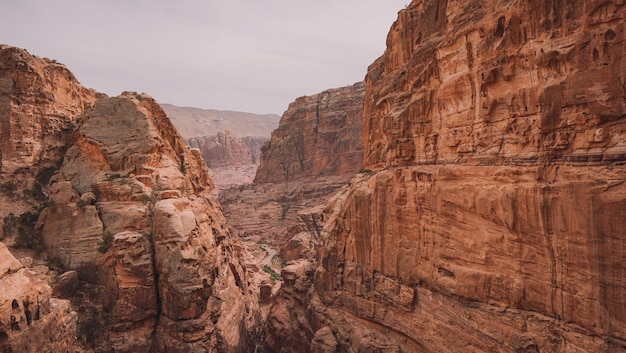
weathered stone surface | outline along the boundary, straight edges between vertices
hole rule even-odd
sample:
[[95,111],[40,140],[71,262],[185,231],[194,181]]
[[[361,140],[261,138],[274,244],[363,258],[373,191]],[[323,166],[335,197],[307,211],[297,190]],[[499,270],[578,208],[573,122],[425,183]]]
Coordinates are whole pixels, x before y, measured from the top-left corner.
[[8,250],[4,243],[0,243],[0,351],[5,352],[56,352],[75,351],[75,335],[77,320],[77,314],[70,309],[69,301],[51,298],[51,288],[28,269],[22,267],[20,263]]
[[83,113],[84,109],[95,101],[97,93],[81,86],[73,75],[64,65],[31,55],[25,50],[4,45],[0,45],[0,135],[2,143],[0,151],[1,174],[11,174],[20,168],[44,167],[54,165],[61,158],[69,136],[78,117]]
[[187,139],[187,144],[193,148],[198,148],[207,164],[211,168],[215,168],[258,163],[258,161],[261,151],[261,146],[269,139],[262,137],[247,137],[243,138],[235,137],[230,131],[220,132],[214,136],[198,137]]
[[[226,216],[241,238],[251,242],[271,244],[280,248],[294,236],[307,228],[307,222],[314,219],[300,213],[310,209],[322,207],[331,196],[348,182],[353,175],[362,169],[361,119],[364,89],[364,83],[358,83],[351,86],[328,90],[321,93],[296,99],[282,117],[278,129],[273,132],[271,141],[263,147],[260,165],[253,185],[235,187],[221,192],[219,198]],[[311,240],[316,241],[318,232],[311,235]]]
[[285,183],[312,176],[325,176],[353,174],[362,168],[361,116],[365,84],[361,82],[350,86],[328,90],[315,95],[301,97],[292,102],[282,117],[278,128],[273,132],[270,142],[262,148],[260,165],[254,183]]
[[332,353],[336,352],[337,342],[332,331],[330,327],[326,326],[317,331],[314,336],[313,340],[311,342],[311,353]]
[[74,145],[68,149],[53,190],[53,205],[43,211],[38,222],[49,255],[59,259],[66,268],[77,270],[79,278],[96,286],[87,296],[91,303],[82,310],[107,324],[88,334],[95,346],[119,352],[154,351],[228,351],[245,350],[251,343],[249,337],[258,323],[258,288],[249,283],[247,270],[242,266],[243,250],[231,237],[218,205],[208,194],[211,188],[206,165],[200,156],[190,151],[157,104],[149,96],[126,93],[119,97],[98,100],[86,113],[73,135]]
[[624,4],[613,2],[581,1],[530,1],[484,3],[473,1],[414,1],[400,14],[389,35],[385,54],[369,67],[364,112],[365,166],[376,173],[361,177],[329,209],[314,283],[315,293],[308,308],[313,328],[332,327],[339,351],[361,351],[363,342],[375,342],[375,351],[458,352],[626,352],[626,285],[623,264],[626,260],[626,200],[624,156],[625,127],[623,39]]
[[97,95],[95,91],[83,87],[66,67],[54,61],[33,56],[25,50],[5,45],[0,45],[0,216],[4,217],[11,213],[17,215],[31,211],[33,206],[37,207],[47,189],[47,185],[53,173],[57,169],[71,139],[71,134],[84,110],[94,102]]

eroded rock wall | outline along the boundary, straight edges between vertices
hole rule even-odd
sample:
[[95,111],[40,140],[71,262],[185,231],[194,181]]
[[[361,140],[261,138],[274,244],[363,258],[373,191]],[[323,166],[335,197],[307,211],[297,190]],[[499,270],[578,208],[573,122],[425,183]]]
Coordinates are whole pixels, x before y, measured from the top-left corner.
[[268,139],[260,137],[259,138],[251,137],[239,138],[234,136],[229,131],[221,132],[214,136],[198,137],[187,139],[187,142],[190,147],[199,149],[209,168],[219,168],[258,163],[262,145]]
[[77,119],[87,107],[95,101],[96,92],[83,87],[66,67],[49,59],[44,59],[30,55],[26,50],[2,45],[0,50],[0,115],[2,124],[0,130],[2,142],[1,150],[2,174],[9,174],[20,168],[29,168],[36,164],[55,163],[61,157],[68,137],[72,130]]
[[210,195],[211,185],[206,166],[198,151],[188,149],[157,103],[150,97],[128,92],[118,97],[100,99],[85,114],[78,129],[73,133],[73,145],[68,149],[56,183],[51,186],[51,205],[42,212],[38,222],[48,254],[57,259],[68,269],[77,270],[80,279],[101,287],[101,306],[96,305],[106,326],[96,334],[95,343],[97,347],[123,352],[146,351],[162,351],[183,352],[199,350],[218,351],[247,350],[248,338],[257,323],[258,292],[250,283],[243,259],[244,251],[235,239],[231,238],[218,204]]
[[[266,243],[281,248],[293,237],[304,231],[308,231],[300,213],[308,214],[310,209],[319,208],[356,173],[362,169],[362,139],[360,122],[363,107],[364,83],[360,82],[350,86],[325,91],[316,95],[301,97],[292,102],[280,121],[278,129],[273,132],[271,140],[262,149],[259,166],[253,185],[229,188],[220,194],[220,202],[230,223],[242,238],[257,243]],[[311,233],[312,239],[316,239],[319,234]]]
[[315,294],[309,306],[313,330],[332,329],[317,333],[331,343],[335,337],[337,351],[496,352],[626,352],[626,284],[623,264],[626,258],[625,109],[624,19],[626,12],[623,2],[575,1],[496,1],[489,3],[450,1],[413,1],[390,29],[385,54],[369,67],[363,120],[365,167],[374,173],[361,176],[329,209],[314,282]]
[[353,174],[361,169],[362,164],[361,117],[363,97],[365,84],[361,82],[350,86],[328,90],[315,95],[301,97],[292,102],[282,117],[278,128],[273,132],[270,142],[263,147],[259,169],[255,178],[255,183],[289,183],[290,181],[313,176],[317,177],[348,174]]

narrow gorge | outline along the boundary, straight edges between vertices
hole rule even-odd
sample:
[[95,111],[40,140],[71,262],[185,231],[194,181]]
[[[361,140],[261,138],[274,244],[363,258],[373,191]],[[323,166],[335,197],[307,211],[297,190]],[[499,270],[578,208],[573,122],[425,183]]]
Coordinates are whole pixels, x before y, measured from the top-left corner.
[[[299,353],[379,352],[626,353],[626,74],[625,47],[626,3],[621,0],[527,0],[479,2],[475,0],[414,0],[400,11],[389,32],[384,53],[368,67],[364,81],[293,100],[263,147],[230,132],[182,137],[171,114],[148,95],[127,91],[114,98],[82,86],[64,65],[0,44],[0,352],[216,352]],[[241,162],[259,163],[254,180],[247,184],[225,183],[216,190],[209,170]]]

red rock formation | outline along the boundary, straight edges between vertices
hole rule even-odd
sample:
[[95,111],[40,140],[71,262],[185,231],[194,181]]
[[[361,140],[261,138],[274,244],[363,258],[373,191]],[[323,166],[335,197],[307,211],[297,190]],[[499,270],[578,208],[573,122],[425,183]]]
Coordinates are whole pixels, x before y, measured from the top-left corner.
[[51,297],[52,290],[48,285],[20,263],[8,250],[4,243],[0,243],[0,352],[51,352],[80,351],[76,344],[75,336],[77,320],[77,314],[71,310],[69,301],[56,299]]
[[[0,258],[8,261],[0,272],[0,346],[3,351],[45,352],[80,351],[75,335],[90,342],[97,351],[136,352],[244,351],[254,349],[253,339],[258,321],[258,283],[249,273],[258,271],[237,239],[232,239],[219,206],[210,193],[212,186],[205,163],[198,150],[190,150],[157,103],[148,96],[127,92],[118,97],[108,98],[81,87],[63,65],[30,56],[23,50],[2,46],[0,50],[0,98],[2,141],[1,198],[0,216],[22,211],[33,204],[49,205],[41,213],[34,230],[31,220],[38,215],[32,212],[6,218],[2,234],[4,241],[15,243],[22,234],[39,247],[42,239],[49,264],[71,270],[56,279],[38,257],[24,262],[36,269],[39,277],[54,283],[55,293],[70,298],[78,315],[71,311],[67,301],[50,298],[52,289],[28,270],[14,266],[14,258],[0,254]],[[38,185],[37,198],[22,196],[21,190]],[[56,173],[60,159],[64,163]],[[21,206],[5,207],[14,202]]]
[[486,352],[626,352],[626,263],[625,102],[624,24],[626,9],[621,2],[577,1],[527,1],[485,3],[460,1],[415,1],[399,15],[389,34],[385,54],[369,67],[364,112],[365,168],[375,170],[373,175],[363,176],[330,207],[315,277],[315,295],[309,306],[313,331],[328,325],[337,341],[337,351]]
[[209,168],[215,168],[235,166],[239,165],[256,164],[259,158],[262,144],[268,139],[264,138],[256,138],[252,137],[240,138],[236,137],[231,133],[227,131],[221,132],[214,136],[198,137],[187,139],[187,143],[190,147],[199,149]]
[[81,86],[71,72],[64,66],[53,61],[36,57],[22,49],[1,45],[0,50],[0,129],[1,139],[0,160],[3,174],[10,174],[20,168],[27,168],[37,164],[55,162],[60,158],[67,141],[68,132],[72,131],[77,119],[88,105],[95,101],[95,92]]
[[[302,213],[308,214],[307,209],[316,208],[322,205],[356,173],[362,169],[362,151],[360,123],[364,90],[364,83],[358,83],[351,86],[328,90],[315,95],[296,99],[282,117],[279,127],[272,135],[271,141],[263,147],[260,166],[257,172],[254,185],[232,188],[221,193],[220,202],[229,221],[243,239],[257,243],[261,242],[281,247],[297,234],[306,229]],[[312,241],[317,238],[318,234],[312,234]],[[296,256],[290,249],[290,256]],[[298,250],[298,255],[306,252]]]
[[[58,168],[59,161],[62,159],[77,121],[85,109],[95,101],[97,95],[94,91],[83,87],[66,67],[54,61],[30,55],[26,50],[0,44],[0,180],[3,190],[0,191],[0,213],[4,216],[11,212],[18,214],[29,209],[39,201],[31,198],[40,198],[42,189],[44,189],[52,172]],[[26,199],[21,197],[22,190],[33,190]]]
[[119,97],[98,100],[86,114],[73,136],[74,144],[67,152],[56,183],[51,188],[52,206],[43,211],[38,222],[48,253],[59,259],[66,268],[78,270],[79,278],[102,286],[103,317],[108,324],[95,338],[96,345],[107,345],[120,352],[149,351],[188,351],[202,349],[229,351],[240,349],[253,325],[258,296],[254,287],[250,287],[242,261],[242,250],[230,236],[218,205],[208,194],[210,187],[206,166],[198,153],[190,151],[158,105],[149,96],[126,93]]
[[361,120],[363,95],[365,87],[363,82],[350,86],[328,90],[315,95],[298,98],[291,104],[281,119],[278,129],[273,132],[270,143],[263,147],[259,169],[255,178],[255,183],[285,183],[302,178],[353,174],[361,169],[362,163]]

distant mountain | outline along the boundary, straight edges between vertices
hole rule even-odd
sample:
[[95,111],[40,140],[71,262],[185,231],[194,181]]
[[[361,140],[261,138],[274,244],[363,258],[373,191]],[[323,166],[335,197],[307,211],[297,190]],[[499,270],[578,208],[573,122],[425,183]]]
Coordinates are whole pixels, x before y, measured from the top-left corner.
[[196,137],[215,136],[219,132],[224,132],[229,131],[234,137],[256,136],[269,138],[273,130],[277,128],[280,116],[273,114],[259,114],[231,111],[225,111],[187,107],[180,107],[169,104],[161,104],[161,106],[177,129],[185,139]]

